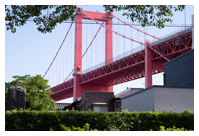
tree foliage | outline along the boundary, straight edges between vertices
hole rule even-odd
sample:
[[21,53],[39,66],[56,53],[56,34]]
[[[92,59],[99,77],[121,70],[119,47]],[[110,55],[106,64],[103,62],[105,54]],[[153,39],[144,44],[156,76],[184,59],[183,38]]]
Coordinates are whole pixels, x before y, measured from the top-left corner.
[[176,6],[170,5],[104,5],[105,9],[106,10],[110,10],[112,13],[115,9],[115,11],[124,11],[123,16],[126,16],[132,20],[132,22],[139,21],[137,22],[141,23],[142,27],[149,26],[155,26],[159,28],[164,28],[164,23],[168,22],[172,22],[171,16],[172,17],[173,15],[172,11],[173,9],[176,11],[183,11],[183,10],[185,7],[185,5],[180,5]]
[[[52,90],[48,90],[46,91],[44,90],[50,87],[48,84],[47,86],[48,80],[44,79],[41,76],[41,75],[32,76],[32,78],[30,75],[26,75],[24,76],[13,76],[14,80],[11,82],[5,83],[5,90],[8,90],[8,87],[17,85],[18,86],[25,87],[26,89],[26,109],[37,110],[54,110],[55,108],[55,103],[51,97],[50,98],[50,94],[53,94]],[[7,92],[6,94],[6,100],[7,98]]]
[[[70,20],[74,20],[75,17],[74,14],[76,7],[76,5],[12,5],[10,6],[5,6],[5,12],[6,28],[7,30],[11,30],[12,34],[16,32],[16,27],[19,26],[19,27],[24,25],[29,19],[33,19],[37,26],[38,25],[37,29],[42,33],[52,32],[52,31],[59,22],[60,24],[64,21]],[[126,16],[132,20],[132,22],[138,21],[143,27],[148,26],[155,26],[159,28],[163,28],[164,27],[164,23],[168,22],[172,22],[171,16],[172,17],[173,15],[172,10],[178,11],[182,11],[185,7],[185,5],[180,5],[176,6],[170,5],[104,5],[102,6],[106,9],[104,10],[117,11],[124,11],[123,16]],[[46,14],[48,9],[54,10],[49,14]]]
[[[74,20],[74,16],[73,13],[75,12],[76,6],[72,5],[59,5],[61,6],[55,5],[11,5],[11,6],[9,9],[6,5],[5,8],[6,15],[5,20],[7,21],[6,25],[7,30],[9,30],[10,29],[12,33],[15,33],[16,31],[16,26],[23,26],[28,20],[29,19],[33,19],[33,21],[38,25],[37,30],[43,33],[50,32],[54,29],[58,22],[59,23],[61,24],[64,20]],[[53,7],[54,11],[48,15],[46,14],[42,14],[42,11],[49,9],[47,8],[52,9]]]

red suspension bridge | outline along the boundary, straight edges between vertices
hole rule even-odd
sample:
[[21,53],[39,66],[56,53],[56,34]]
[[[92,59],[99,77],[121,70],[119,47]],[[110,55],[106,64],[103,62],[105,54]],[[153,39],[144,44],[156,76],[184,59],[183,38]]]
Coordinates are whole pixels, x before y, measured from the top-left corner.
[[[163,72],[164,70],[163,64],[192,49],[192,28],[189,28],[181,30],[161,39],[140,30],[130,25],[118,18],[108,11],[104,13],[85,11],[80,8],[76,9],[75,21],[70,26],[62,43],[55,56],[43,77],[50,80],[49,81],[52,87],[50,88],[54,93],[51,97],[56,101],[62,100],[68,98],[73,97],[73,101],[80,97],[82,93],[86,91],[101,92],[113,92],[113,85],[115,85],[145,77],[145,88],[152,86],[152,75]],[[96,32],[93,36],[93,26],[91,26],[91,32],[88,32],[88,24],[84,28],[82,21],[84,19],[92,21],[96,23]],[[127,33],[125,28],[122,29],[118,26],[117,30],[113,29],[112,24],[112,19],[114,18],[124,23],[125,27],[129,27]],[[146,36],[154,38],[152,43],[148,40],[142,41],[138,38],[141,33]],[[132,37],[132,30],[137,32],[137,39]],[[75,33],[73,33],[73,29],[75,26]],[[138,47],[133,48],[137,43]],[[91,36],[90,44],[88,40]],[[113,52],[113,47],[115,47],[115,52]],[[72,57],[73,53],[74,51],[74,58]],[[113,57],[113,53],[115,53],[115,57]],[[55,81],[59,78],[59,82]],[[82,54],[83,50],[86,51]]]

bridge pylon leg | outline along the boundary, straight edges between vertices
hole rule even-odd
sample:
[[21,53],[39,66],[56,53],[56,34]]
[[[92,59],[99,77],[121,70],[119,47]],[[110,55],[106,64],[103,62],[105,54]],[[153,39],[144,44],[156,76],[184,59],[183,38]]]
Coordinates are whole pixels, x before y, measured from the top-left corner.
[[[113,55],[112,54],[113,51],[112,48],[113,45],[111,44],[113,43],[112,36],[112,32],[110,30],[106,29],[105,38],[106,38],[105,49],[105,58],[106,64],[108,64],[112,62]],[[106,23],[106,27],[112,30],[112,18],[108,18]]]
[[[112,50],[113,43],[112,32],[110,30],[106,29],[106,35],[105,33],[106,37],[105,50],[105,58],[106,64],[108,64],[112,62],[113,60],[113,48]],[[106,27],[112,30],[112,18],[108,18],[106,23]],[[113,92],[113,86],[108,86],[106,87],[108,92]],[[113,13],[107,12],[105,13],[109,14],[107,13],[111,14]]]
[[[82,68],[81,69],[82,65],[82,14],[76,14],[76,22],[79,22],[75,24],[75,44],[74,61],[74,78],[73,95],[73,103],[76,99],[77,98],[81,97],[81,85],[79,83],[79,74],[81,74]],[[76,11],[81,10],[80,8],[77,8]]]
[[152,50],[147,46],[150,46],[150,42],[151,41],[147,40],[145,42],[145,88],[147,88],[151,86],[152,86],[152,58],[151,60],[152,56]]

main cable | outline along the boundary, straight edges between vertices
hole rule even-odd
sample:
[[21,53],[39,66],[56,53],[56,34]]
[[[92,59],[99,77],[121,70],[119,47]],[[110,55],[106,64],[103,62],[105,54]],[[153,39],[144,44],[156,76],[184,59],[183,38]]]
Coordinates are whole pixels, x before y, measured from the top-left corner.
[[58,54],[60,50],[61,49],[64,42],[73,24],[73,22],[70,26],[68,31],[63,40],[61,45],[56,54],[53,60],[45,73],[43,77],[44,78],[50,68]]

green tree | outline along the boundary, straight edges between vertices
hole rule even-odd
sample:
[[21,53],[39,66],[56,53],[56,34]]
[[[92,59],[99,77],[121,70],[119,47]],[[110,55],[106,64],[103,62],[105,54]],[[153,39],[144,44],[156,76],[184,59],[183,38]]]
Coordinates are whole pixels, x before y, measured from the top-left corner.
[[[25,87],[26,89],[26,109],[37,110],[54,110],[55,108],[55,103],[51,97],[50,98],[50,94],[53,94],[52,90],[48,90],[46,91],[44,90],[50,87],[48,84],[47,86],[48,80],[44,79],[43,78],[41,75],[32,76],[32,78],[30,75],[26,75],[24,76],[13,76],[14,80],[11,82],[5,83],[5,90],[9,90],[8,89],[9,86],[13,86],[17,85],[18,86]],[[6,100],[7,98],[7,92],[6,94]]]
[[[19,26],[23,26],[29,19],[33,19],[33,21],[38,25],[37,29],[42,33],[51,32],[59,22],[60,24],[64,21],[71,20],[71,22],[75,18],[74,14],[76,7],[76,5],[12,5],[8,7],[6,4],[5,9],[6,30],[11,30],[12,34],[16,32],[16,27]],[[185,5],[180,5],[176,6],[170,5],[104,5],[102,6],[106,9],[104,10],[117,11],[124,11],[123,16],[126,16],[132,20],[132,22],[138,21],[143,27],[148,26],[155,26],[159,28],[163,28],[164,27],[164,23],[168,22],[172,22],[171,16],[172,17],[173,15],[172,10],[178,11],[182,11],[185,7]],[[47,15],[45,10],[49,10],[47,9],[51,9],[52,11],[48,16],[48,13]],[[44,11],[45,11],[45,15],[41,13],[43,12]]]

